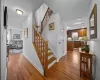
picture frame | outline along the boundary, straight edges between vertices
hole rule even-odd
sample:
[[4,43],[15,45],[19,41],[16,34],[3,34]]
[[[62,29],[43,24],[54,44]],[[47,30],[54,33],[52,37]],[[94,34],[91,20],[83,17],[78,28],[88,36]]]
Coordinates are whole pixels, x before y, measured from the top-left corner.
[[13,34],[13,39],[20,39],[20,34]]
[[52,30],[56,29],[55,28],[54,22],[52,23],[50,23],[49,26],[49,31]]
[[97,37],[97,4],[95,4],[90,15],[89,20],[89,25],[90,35],[90,39],[96,39]]
[[25,28],[24,31],[24,37],[27,38],[28,38],[28,28]]

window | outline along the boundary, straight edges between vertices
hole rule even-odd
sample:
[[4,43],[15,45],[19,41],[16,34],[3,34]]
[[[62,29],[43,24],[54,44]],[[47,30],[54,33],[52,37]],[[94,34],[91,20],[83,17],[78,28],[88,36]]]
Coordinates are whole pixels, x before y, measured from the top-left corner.
[[72,38],[77,38],[78,36],[78,32],[73,32],[72,34]]

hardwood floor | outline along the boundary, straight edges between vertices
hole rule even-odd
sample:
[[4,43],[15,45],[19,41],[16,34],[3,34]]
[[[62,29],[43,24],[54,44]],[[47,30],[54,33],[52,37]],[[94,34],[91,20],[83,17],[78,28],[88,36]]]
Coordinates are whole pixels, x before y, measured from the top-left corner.
[[44,80],[44,77],[33,67],[25,57],[21,54],[12,54],[14,55],[9,55],[8,69],[8,71],[7,80]]
[[68,52],[67,55],[62,58],[59,63],[57,63],[52,67],[49,69],[48,74],[47,80],[89,80],[85,78],[80,78],[80,52],[79,54],[78,50],[74,50],[73,52]]
[[59,63],[57,63],[50,68],[48,72],[48,77],[46,79],[32,66],[22,54],[17,54],[11,55],[9,56],[10,60],[9,58],[8,69],[8,80],[45,80],[43,79],[48,80],[88,80],[85,78],[80,78],[80,68],[79,70],[80,66],[79,62],[80,60],[80,55],[77,50],[73,52],[68,52],[67,55],[62,58]]

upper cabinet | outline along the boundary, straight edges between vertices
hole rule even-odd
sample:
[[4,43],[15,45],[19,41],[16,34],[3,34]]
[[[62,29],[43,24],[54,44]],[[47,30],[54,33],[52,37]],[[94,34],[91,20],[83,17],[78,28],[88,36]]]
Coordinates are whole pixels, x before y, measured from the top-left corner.
[[87,28],[81,28],[83,29],[79,29],[69,30],[67,31],[67,35],[68,37],[72,37],[72,33],[78,32],[76,33],[78,33],[78,37],[88,36],[87,35]]
[[72,37],[72,32],[73,31],[69,30],[67,32],[68,37]]
[[78,33],[79,37],[80,37],[84,36],[81,34],[83,34],[82,29],[79,29],[78,31],[79,35]]

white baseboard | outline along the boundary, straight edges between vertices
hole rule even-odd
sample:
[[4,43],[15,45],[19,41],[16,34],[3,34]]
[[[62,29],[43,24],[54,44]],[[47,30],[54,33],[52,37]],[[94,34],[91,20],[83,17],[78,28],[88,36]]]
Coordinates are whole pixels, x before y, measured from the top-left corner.
[[44,75],[44,71],[42,72],[39,67],[38,69],[35,64],[32,64],[30,60],[23,54],[33,66],[43,75]]

